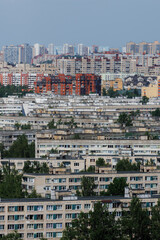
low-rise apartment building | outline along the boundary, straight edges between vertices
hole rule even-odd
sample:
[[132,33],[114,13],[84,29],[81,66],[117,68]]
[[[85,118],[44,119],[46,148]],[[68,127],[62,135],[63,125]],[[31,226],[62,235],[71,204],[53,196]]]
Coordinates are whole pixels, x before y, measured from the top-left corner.
[[70,190],[74,193],[81,188],[81,180],[82,176],[94,178],[95,184],[95,191],[98,195],[102,191],[107,191],[109,184],[113,182],[114,178],[125,178],[130,188],[133,190],[141,191],[146,194],[151,194],[151,195],[160,193],[160,171],[146,172],[123,172],[109,171],[106,173],[91,173],[85,172],[66,174],[24,174],[22,184],[24,189],[31,193],[33,189],[36,189],[37,193],[42,195],[42,197],[51,198],[51,190],[59,191],[61,192]]

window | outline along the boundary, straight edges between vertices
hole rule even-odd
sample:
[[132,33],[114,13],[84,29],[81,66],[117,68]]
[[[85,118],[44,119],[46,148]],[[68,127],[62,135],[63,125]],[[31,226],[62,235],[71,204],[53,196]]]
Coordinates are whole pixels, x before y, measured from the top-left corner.
[[34,206],[27,206],[27,211],[34,211]]
[[74,163],[74,166],[79,166],[79,163]]
[[43,229],[43,224],[37,224],[37,229]]
[[67,210],[72,209],[72,205],[66,205],[65,209]]
[[15,211],[15,207],[13,206],[9,206],[8,208],[8,212],[12,212]]
[[37,215],[37,220],[43,220],[43,215]]
[[0,230],[3,230],[4,229],[4,225],[0,225]]
[[58,232],[57,234],[56,232],[56,237],[61,238],[62,236],[62,232]]
[[72,218],[72,214],[66,214],[65,217],[67,219],[71,219]]
[[37,233],[37,238],[42,238],[43,237],[43,233]]
[[57,210],[62,210],[62,205],[57,205],[56,208],[57,206]]
[[53,234],[52,232],[47,232],[46,235],[47,238],[52,238]]
[[53,227],[53,223],[47,223],[46,226],[47,229],[52,229]]
[[37,205],[37,211],[43,211],[43,205],[39,205],[38,207]]
[[9,224],[8,227],[9,230],[14,230],[15,228],[14,229],[14,224]]
[[56,223],[56,228],[57,228],[61,229],[62,227],[62,223]]
[[4,212],[5,207],[4,209],[4,207],[0,207],[0,212]]
[[27,238],[33,238],[34,236],[34,234],[32,233],[27,233]]
[[47,214],[46,217],[46,219],[50,219],[49,220],[53,219],[53,214]]
[[27,228],[30,229],[34,229],[34,224],[27,224]]
[[4,220],[4,216],[0,216],[0,221],[3,221]]
[[9,215],[8,217],[8,221],[13,221],[14,219],[14,215]]
[[89,204],[84,204],[84,208],[86,209],[90,209],[91,207],[91,205]]

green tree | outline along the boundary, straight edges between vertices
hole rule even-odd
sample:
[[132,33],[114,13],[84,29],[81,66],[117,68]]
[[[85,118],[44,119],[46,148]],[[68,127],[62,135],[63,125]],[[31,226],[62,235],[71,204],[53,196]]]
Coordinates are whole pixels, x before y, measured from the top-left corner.
[[106,89],[104,87],[103,90],[102,95],[105,96],[107,95]]
[[157,205],[153,207],[152,206],[151,216],[152,214],[151,223],[151,239],[158,240],[160,239],[160,201],[158,201]]
[[53,118],[47,125],[49,129],[55,129],[56,128],[55,123]]
[[130,159],[127,159],[123,158],[123,159],[118,161],[116,166],[116,170],[119,171],[140,171],[140,162],[136,163],[133,163],[133,164],[128,160]]
[[13,158],[30,158],[35,157],[35,143],[28,144],[28,141],[25,135],[24,134],[20,136],[19,136],[16,141],[14,141],[12,145],[7,152],[6,150],[4,156],[4,157]]
[[133,124],[132,125],[132,120],[130,115],[126,113],[120,113],[120,114],[117,121],[120,125],[121,124],[122,127],[127,126],[132,126]]
[[89,168],[88,166],[87,172],[95,172],[95,166],[90,166]]
[[129,185],[126,183],[126,178],[122,178],[122,177],[120,178],[114,178],[113,183],[110,183],[108,187],[108,189],[106,195],[117,196],[123,195],[124,196],[125,187]]
[[83,176],[81,179],[81,195],[85,197],[86,196],[94,196],[95,194],[94,190],[95,188],[94,178],[92,177],[87,177]]
[[21,128],[22,130],[31,129],[31,124],[25,124],[21,125]]
[[143,96],[141,101],[143,106],[144,105],[145,105],[149,102],[149,98],[145,96]]
[[10,169],[10,168],[11,167],[7,166],[3,168],[2,181],[0,183],[0,196],[3,198],[21,198],[25,197],[25,193],[23,192],[22,185],[22,175],[18,173],[18,171],[14,168]]
[[105,162],[103,158],[98,158],[98,160],[96,162],[96,166],[100,167],[105,166]]
[[156,110],[151,112],[152,116],[155,117],[160,117],[160,109],[158,107]]
[[121,240],[123,239],[121,234],[119,230],[119,221],[115,221],[115,213],[111,214],[108,211],[107,207],[100,202],[98,202],[94,204],[94,209],[88,213],[85,213],[81,212],[78,218],[72,221],[72,225],[67,227],[64,231],[61,240],[110,240],[114,240],[118,239]]
[[22,124],[17,123],[16,122],[14,126],[18,131],[20,129],[21,125]]
[[49,168],[47,164],[46,162],[45,164],[45,162],[41,164],[39,161],[36,161],[32,162],[28,160],[28,162],[27,160],[24,164],[23,172],[26,173],[45,173],[45,174],[49,173]]
[[41,198],[41,195],[39,193],[38,195],[35,189],[34,188],[30,194],[27,194],[27,198]]
[[20,234],[16,231],[12,232],[14,233],[10,233],[6,235],[1,238],[3,240],[23,240],[20,238]]
[[141,203],[139,199],[137,198],[133,198],[130,205],[129,210],[130,211],[125,211],[123,212],[122,221],[122,229],[123,235],[127,238],[125,239],[138,240],[150,240],[152,239],[150,235],[150,219],[147,210],[142,209]]

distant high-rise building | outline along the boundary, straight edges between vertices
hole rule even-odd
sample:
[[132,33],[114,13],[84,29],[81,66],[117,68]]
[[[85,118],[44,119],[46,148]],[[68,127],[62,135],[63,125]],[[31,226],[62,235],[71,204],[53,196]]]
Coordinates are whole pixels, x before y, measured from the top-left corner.
[[96,45],[93,45],[92,48],[92,53],[98,53],[99,49],[100,48]]
[[50,55],[54,55],[54,44],[52,43],[48,45],[48,54]]
[[63,46],[63,54],[75,55],[74,54],[74,46],[73,45],[65,44]]
[[17,64],[19,59],[19,47],[17,46],[12,45],[10,46],[4,46],[2,49],[4,56],[4,61],[12,64]]
[[42,55],[46,53],[46,49],[44,45],[39,45],[41,44],[37,43],[35,44],[34,45],[34,56]]
[[78,55],[82,56],[90,54],[89,53],[89,48],[82,44],[78,44]]
[[19,48],[19,58],[18,63],[21,63],[30,64],[32,59],[32,47],[28,44],[22,44],[24,45],[20,45]]

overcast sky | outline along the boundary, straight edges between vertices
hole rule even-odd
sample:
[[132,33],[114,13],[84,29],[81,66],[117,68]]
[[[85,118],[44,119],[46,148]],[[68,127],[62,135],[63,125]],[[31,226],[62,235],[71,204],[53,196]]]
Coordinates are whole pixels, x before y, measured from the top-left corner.
[[144,41],[151,41],[160,40],[159,14],[160,4],[160,0],[0,0],[0,46],[14,44],[25,43],[29,43],[33,44],[37,42],[47,45],[49,43],[53,43],[56,45],[61,45],[64,43],[83,43],[87,45],[91,45],[95,44],[112,47],[121,47],[125,45],[125,43],[132,40],[137,42]]

